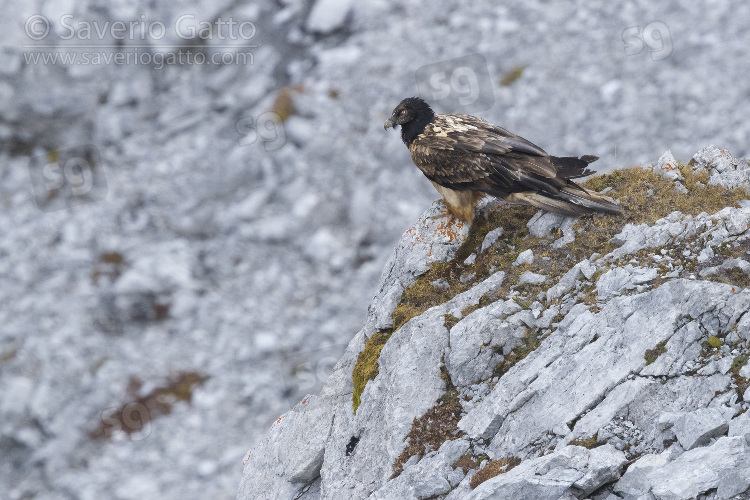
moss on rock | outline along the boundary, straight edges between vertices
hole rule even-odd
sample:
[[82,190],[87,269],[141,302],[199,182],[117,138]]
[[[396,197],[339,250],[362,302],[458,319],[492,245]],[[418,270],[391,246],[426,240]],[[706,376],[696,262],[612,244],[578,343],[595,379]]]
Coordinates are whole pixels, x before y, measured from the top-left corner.
[[646,361],[647,366],[651,364],[662,354],[666,352],[666,347],[667,340],[659,342],[654,349],[649,349],[645,351],[644,357]]
[[352,398],[353,402],[353,409],[355,414],[361,402],[361,396],[368,381],[372,380],[379,374],[379,367],[378,362],[380,354],[388,339],[392,333],[392,331],[375,332],[365,343],[365,347],[359,354],[353,370],[352,376],[354,385],[354,390]]

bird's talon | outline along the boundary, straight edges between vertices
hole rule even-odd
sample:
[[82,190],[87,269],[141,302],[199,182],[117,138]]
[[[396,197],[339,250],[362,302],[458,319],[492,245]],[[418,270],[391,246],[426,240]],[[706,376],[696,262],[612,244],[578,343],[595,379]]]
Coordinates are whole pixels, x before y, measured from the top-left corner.
[[450,216],[449,211],[448,213],[447,207],[442,207],[438,213],[429,217],[431,219],[449,218]]

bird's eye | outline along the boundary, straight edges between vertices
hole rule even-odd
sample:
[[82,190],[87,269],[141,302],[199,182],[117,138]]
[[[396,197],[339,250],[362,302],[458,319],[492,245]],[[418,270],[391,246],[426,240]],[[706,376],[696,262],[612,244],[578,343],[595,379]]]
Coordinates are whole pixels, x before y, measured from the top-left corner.
[[402,109],[399,113],[399,115],[404,115],[408,112],[407,111],[406,109]]

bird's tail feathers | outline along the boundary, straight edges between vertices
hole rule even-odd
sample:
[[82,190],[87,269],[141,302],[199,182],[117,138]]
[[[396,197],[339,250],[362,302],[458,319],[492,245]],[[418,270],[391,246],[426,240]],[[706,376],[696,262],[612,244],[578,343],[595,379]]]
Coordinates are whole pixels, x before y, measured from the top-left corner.
[[524,203],[529,204],[550,212],[568,216],[579,216],[596,212],[602,212],[612,214],[617,214],[621,212],[621,208],[606,197],[579,186],[562,188],[560,192],[553,196],[543,193],[531,191],[514,193],[506,197],[507,201]]
[[569,183],[572,184],[560,190],[557,196],[571,203],[585,207],[594,212],[600,212],[612,214],[618,214],[622,212],[621,207],[614,203],[612,199],[573,183]]
[[587,176],[595,173],[587,168],[587,165],[599,159],[597,156],[589,155],[585,155],[579,158],[577,157],[557,157],[551,156],[550,159],[558,172],[557,177],[564,179],[573,179]]
[[523,192],[513,193],[506,198],[507,201],[528,204],[549,212],[569,216],[580,216],[591,212],[592,211],[582,206],[576,205],[565,200],[550,197],[538,192],[528,191],[530,192]]

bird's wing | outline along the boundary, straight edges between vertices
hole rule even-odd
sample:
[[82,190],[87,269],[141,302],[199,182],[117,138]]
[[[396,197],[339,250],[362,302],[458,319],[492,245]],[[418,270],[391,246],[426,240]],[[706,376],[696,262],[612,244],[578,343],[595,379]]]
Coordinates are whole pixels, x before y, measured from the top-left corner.
[[505,192],[527,189],[532,190],[537,189],[556,191],[555,179],[557,171],[546,152],[532,143],[501,128],[475,117],[464,115],[436,115],[435,119],[410,145],[413,162],[434,182],[453,189],[484,191],[497,196]]
[[445,132],[452,141],[460,144],[463,149],[494,154],[503,154],[511,151],[538,156],[548,156],[544,150],[525,139],[512,133],[501,127],[493,125],[483,119],[469,115],[443,114],[445,115],[437,115],[430,125],[433,129],[433,134],[439,135],[441,130]]

